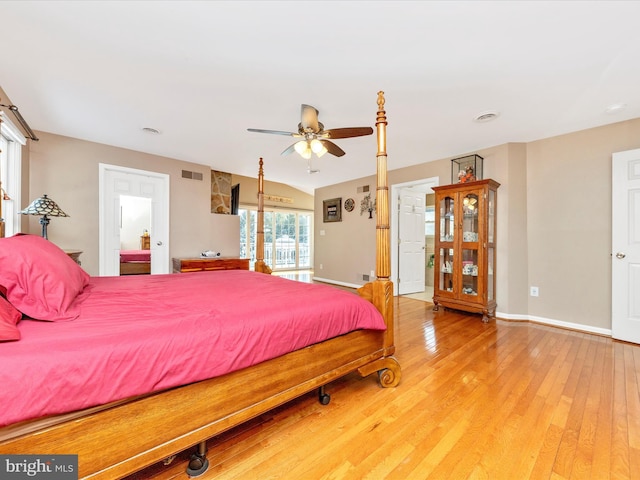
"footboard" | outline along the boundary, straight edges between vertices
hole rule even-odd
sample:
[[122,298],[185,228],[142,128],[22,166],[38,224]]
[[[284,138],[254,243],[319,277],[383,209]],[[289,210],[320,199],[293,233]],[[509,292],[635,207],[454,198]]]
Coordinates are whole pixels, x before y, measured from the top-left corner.
[[385,357],[383,345],[385,332],[364,330],[349,333],[230,374],[159,393],[0,443],[2,453],[29,454],[79,454],[79,478],[112,479],[122,477],[192,446],[356,370],[364,375],[380,369],[390,369],[381,378],[381,383],[390,386],[397,384],[399,377],[399,366],[393,357]]

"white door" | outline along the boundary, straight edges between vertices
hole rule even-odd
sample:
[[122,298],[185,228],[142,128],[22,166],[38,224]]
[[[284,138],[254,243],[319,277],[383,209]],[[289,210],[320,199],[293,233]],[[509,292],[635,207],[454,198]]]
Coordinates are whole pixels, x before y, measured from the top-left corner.
[[170,273],[169,258],[169,175],[115,166],[100,164],[100,269],[100,276],[119,276],[120,234],[121,217],[120,200],[121,195],[147,198],[151,198],[151,228],[149,232],[151,239],[151,274],[158,274]]
[[612,336],[617,339],[640,344],[640,149],[613,154],[612,183]]
[[409,187],[400,190],[399,207],[399,233],[398,240],[399,260],[398,291],[400,295],[425,291],[425,209],[426,197],[425,193]]

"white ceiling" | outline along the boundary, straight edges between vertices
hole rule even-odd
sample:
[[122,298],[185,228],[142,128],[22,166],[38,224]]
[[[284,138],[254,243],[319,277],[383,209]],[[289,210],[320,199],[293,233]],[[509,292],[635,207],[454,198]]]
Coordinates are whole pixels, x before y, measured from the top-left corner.
[[[306,162],[296,154],[281,158],[280,152],[294,142],[289,137],[246,132],[247,127],[296,131],[302,102],[316,107],[326,128],[375,125],[377,90],[387,92],[389,169],[431,161],[509,142],[525,142],[640,116],[640,1],[471,2],[329,1],[314,2],[166,1],[115,2],[109,1],[2,1],[1,5],[0,84],[34,129],[209,165],[214,169],[256,177],[258,156],[265,157],[265,178],[309,190],[375,173],[375,136],[335,141],[348,153],[340,159],[327,155],[312,162],[321,172],[309,176]],[[472,118],[490,109],[501,113],[497,121],[476,124]],[[616,114],[605,113],[605,107],[618,102],[628,106]],[[142,127],[156,127],[162,135],[143,133]]]

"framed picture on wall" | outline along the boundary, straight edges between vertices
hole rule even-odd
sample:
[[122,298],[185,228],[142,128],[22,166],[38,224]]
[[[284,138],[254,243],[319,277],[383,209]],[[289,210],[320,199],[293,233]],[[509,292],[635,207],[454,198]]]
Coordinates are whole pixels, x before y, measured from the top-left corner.
[[341,197],[323,201],[323,222],[341,222],[342,199]]

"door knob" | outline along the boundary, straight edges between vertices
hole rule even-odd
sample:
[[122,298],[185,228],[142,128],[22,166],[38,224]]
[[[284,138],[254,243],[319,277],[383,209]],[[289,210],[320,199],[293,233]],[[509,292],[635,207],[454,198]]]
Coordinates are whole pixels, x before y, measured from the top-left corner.
[[157,246],[162,246],[162,241],[158,241],[157,244]]
[[626,254],[621,252],[619,252],[615,254],[618,259],[622,259],[626,257]]

